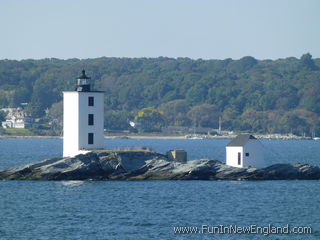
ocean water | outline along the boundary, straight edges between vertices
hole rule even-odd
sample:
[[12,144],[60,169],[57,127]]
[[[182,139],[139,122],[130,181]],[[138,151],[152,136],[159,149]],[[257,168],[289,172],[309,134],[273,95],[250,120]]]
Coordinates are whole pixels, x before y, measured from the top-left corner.
[[[0,181],[0,239],[113,239],[270,239],[320,239],[320,181],[251,181],[245,182],[227,181],[61,181]],[[62,139],[0,139],[0,169],[16,166],[61,155]],[[105,139],[105,148],[128,147],[149,147],[163,153],[170,149],[180,148],[187,150],[189,159],[206,158],[225,159],[225,146],[229,140],[161,140]],[[293,141],[267,140],[262,142],[265,148],[267,162],[271,164],[283,162],[291,163],[298,162],[320,166],[320,141]],[[271,234],[267,237],[262,234],[212,234],[212,228],[220,225],[244,227],[253,225],[257,227],[266,227],[270,225],[284,228],[288,224],[290,230],[302,230],[293,227],[307,227],[312,229],[310,234]],[[189,227],[197,233],[181,234],[173,232],[175,227]]]

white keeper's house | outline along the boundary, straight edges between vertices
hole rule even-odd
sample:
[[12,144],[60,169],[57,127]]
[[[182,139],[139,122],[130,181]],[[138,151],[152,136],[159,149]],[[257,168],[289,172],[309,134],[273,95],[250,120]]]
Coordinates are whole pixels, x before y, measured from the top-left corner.
[[264,159],[263,146],[259,140],[252,135],[247,134],[239,135],[231,141],[229,143],[226,147],[226,164],[230,166],[242,168],[247,167],[263,168],[266,167]]
[[86,76],[85,70],[83,70],[82,75],[77,78],[77,83],[75,91],[64,91],[63,94],[63,157],[72,157],[79,154],[88,152],[89,150],[103,149],[104,131],[104,93],[100,91],[94,91],[91,89],[90,78]]

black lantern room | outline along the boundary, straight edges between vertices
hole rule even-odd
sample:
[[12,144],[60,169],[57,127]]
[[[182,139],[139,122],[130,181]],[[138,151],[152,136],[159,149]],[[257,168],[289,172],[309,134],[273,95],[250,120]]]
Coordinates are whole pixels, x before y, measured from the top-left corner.
[[86,70],[82,70],[82,75],[77,78],[77,86],[75,90],[79,92],[90,92],[91,90],[90,84],[90,80],[91,78],[86,76],[85,71]]

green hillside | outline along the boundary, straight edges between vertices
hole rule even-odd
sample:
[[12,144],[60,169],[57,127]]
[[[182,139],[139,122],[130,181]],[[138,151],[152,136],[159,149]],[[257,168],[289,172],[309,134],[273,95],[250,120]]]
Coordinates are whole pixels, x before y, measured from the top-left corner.
[[46,108],[50,108],[50,114],[44,118],[48,120],[61,117],[62,90],[74,90],[76,78],[83,68],[92,79],[96,89],[105,91],[105,123],[107,129],[129,129],[128,121],[135,120],[145,124],[145,130],[159,130],[161,126],[197,126],[217,128],[219,119],[221,115],[223,129],[268,133],[294,133],[300,135],[305,134],[309,135],[313,132],[320,135],[320,59],[312,59],[311,54],[304,54],[300,59],[290,58],[275,60],[257,60],[252,57],[244,57],[239,60],[226,59],[222,60],[194,60],[187,58],[120,58],[72,59],[66,60],[52,59],[15,61],[11,60],[0,60],[0,107],[16,107],[23,102],[29,102],[28,111],[37,117],[44,117]]

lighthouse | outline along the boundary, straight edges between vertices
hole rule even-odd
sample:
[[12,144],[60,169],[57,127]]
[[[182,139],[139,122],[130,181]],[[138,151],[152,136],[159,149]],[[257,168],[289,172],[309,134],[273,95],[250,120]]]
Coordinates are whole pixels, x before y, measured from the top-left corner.
[[104,93],[100,91],[94,91],[90,83],[90,77],[88,77],[83,69],[81,76],[77,77],[77,83],[75,91],[64,91],[63,94],[63,157],[72,157],[79,154],[86,153],[90,151],[103,148],[104,132]]

